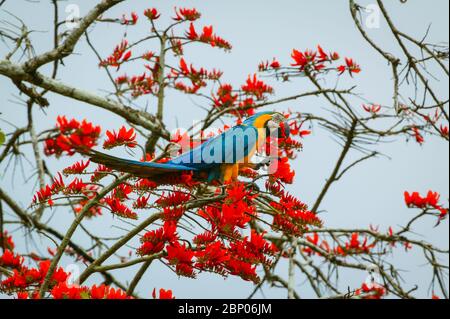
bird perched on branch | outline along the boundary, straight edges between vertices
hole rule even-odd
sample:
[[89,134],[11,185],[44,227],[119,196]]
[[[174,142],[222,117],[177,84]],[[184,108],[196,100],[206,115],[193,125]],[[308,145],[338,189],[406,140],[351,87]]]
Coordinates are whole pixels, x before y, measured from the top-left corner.
[[269,136],[280,137],[288,137],[290,133],[289,125],[285,123],[286,119],[282,114],[274,112],[263,112],[250,117],[240,125],[236,126],[216,137],[210,139],[201,145],[178,156],[166,163],[142,162],[114,157],[97,151],[91,150],[83,153],[91,158],[91,161],[122,172],[130,173],[138,177],[156,179],[184,172],[193,172],[194,176],[203,176],[208,183],[217,182],[225,183],[237,180],[240,169],[247,167],[256,169],[258,165],[251,162],[252,157],[261,149]]

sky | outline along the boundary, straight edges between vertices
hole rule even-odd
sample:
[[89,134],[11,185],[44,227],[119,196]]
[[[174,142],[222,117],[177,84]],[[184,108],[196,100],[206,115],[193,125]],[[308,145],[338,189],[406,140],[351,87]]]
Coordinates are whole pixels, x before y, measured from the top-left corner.
[[[200,24],[214,26],[217,33],[232,43],[234,48],[230,54],[199,45],[186,50],[186,60],[208,68],[217,67],[224,71],[224,80],[237,85],[243,83],[249,74],[253,74],[260,61],[277,57],[283,63],[289,63],[292,49],[314,48],[319,44],[325,48],[354,58],[364,69],[354,80],[348,80],[340,85],[358,85],[357,90],[368,100],[388,105],[392,102],[392,86],[390,70],[386,63],[362,38],[351,18],[347,0],[284,0],[276,1],[238,0],[216,1],[129,0],[108,13],[108,17],[118,17],[133,10],[140,13],[149,7],[155,7],[166,17],[173,16],[173,6],[195,7],[204,15]],[[383,230],[404,224],[414,213],[404,207],[403,194],[404,190],[425,192],[431,189],[442,193],[444,203],[449,203],[449,160],[448,143],[429,138],[423,146],[401,138],[375,146],[376,150],[386,155],[358,166],[332,188],[322,205],[324,219],[327,227],[356,228],[376,224]],[[313,204],[339,157],[340,147],[328,132],[313,126],[313,134],[304,140],[304,149],[295,162],[296,182],[289,190],[300,197],[304,202]],[[223,279],[217,276],[201,275],[197,280],[179,279],[162,264],[154,264],[137,290],[143,296],[149,296],[154,288],[172,288],[178,298],[245,298],[252,292],[252,285],[235,278]],[[395,1],[384,1],[399,28],[418,38],[422,38],[431,23],[429,42],[448,43],[449,17],[449,2],[445,0],[410,0],[405,4]],[[0,19],[15,20],[8,12],[20,17],[33,32],[33,39],[37,53],[46,52],[52,45],[51,22],[53,18],[50,1],[7,0],[0,10]],[[67,59],[58,77],[74,86],[101,93],[110,90],[106,76],[97,66],[98,62],[83,40],[76,49],[74,55]],[[124,124],[120,118],[93,107],[51,94],[48,97],[52,105],[44,112],[36,112],[38,130],[46,129],[54,123],[57,115],[89,119],[102,125],[105,130],[118,128]],[[196,120],[201,119],[204,112],[198,105],[200,101],[171,92],[167,97],[166,120],[170,128],[188,127]],[[431,277],[419,250],[405,254],[399,249],[393,260],[403,269],[407,269],[403,277],[412,287],[417,283],[423,287],[418,293],[422,297],[429,296],[428,285]],[[33,173],[24,162],[24,178],[3,166],[0,172],[0,186],[14,193],[15,199],[24,207],[28,206],[36,189],[33,182],[24,182]],[[9,121],[20,127],[25,125],[26,108],[17,104],[17,93],[9,81],[0,77],[0,119]],[[91,38],[102,55],[107,56],[124,35],[124,29],[103,25],[90,31]],[[416,227],[417,237],[426,239],[448,250],[449,242],[448,220],[438,228],[433,228],[436,220],[427,220]],[[126,225],[105,215],[101,220],[88,221],[86,225],[89,229],[119,236]],[[379,26],[366,30],[381,46],[394,53],[399,53],[385,22],[381,20]],[[323,112],[326,106],[323,100],[311,98],[296,102],[286,103],[277,107],[298,112]],[[357,287],[368,277],[365,272],[344,271],[340,276],[341,287]],[[306,82],[296,81],[283,86],[274,83],[277,98],[291,95],[308,88]],[[60,230],[67,229],[72,216],[65,210],[54,210],[49,223]],[[59,15],[65,17],[67,5],[77,5],[82,15],[86,14],[96,1],[61,1]],[[149,27],[143,20],[137,26],[126,29],[129,40],[145,36]],[[19,247],[45,251],[48,243],[44,241],[35,243],[25,237],[19,243]],[[64,168],[78,159],[48,160],[52,172]],[[264,288],[264,295],[258,293],[257,297],[286,298],[286,291]],[[448,78],[441,76],[435,85],[440,94],[448,98]],[[304,278],[299,277],[297,290],[302,297],[312,297],[311,292],[302,285]],[[135,269],[114,273],[125,283]],[[139,107],[147,106],[153,111],[155,100],[138,100]],[[3,121],[0,125],[6,132],[12,127]],[[1,42],[0,57],[8,50]],[[360,0],[361,5],[371,5],[374,1]],[[78,233],[74,236],[83,244],[84,238]],[[283,275],[287,275],[287,265],[279,270]],[[63,259],[62,266],[70,265],[72,261]],[[357,158],[360,154],[353,152],[349,160]],[[26,156],[32,159],[32,153],[27,151]],[[126,249],[136,247],[136,242]],[[161,17],[161,23],[169,21]],[[148,50],[157,50],[150,45]]]

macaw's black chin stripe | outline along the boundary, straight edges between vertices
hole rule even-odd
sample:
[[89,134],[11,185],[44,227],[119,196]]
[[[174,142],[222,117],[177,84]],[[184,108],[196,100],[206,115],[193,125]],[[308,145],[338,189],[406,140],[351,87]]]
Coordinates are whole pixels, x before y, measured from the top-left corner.
[[[276,133],[271,131],[267,124],[266,127],[266,136],[268,137],[273,136],[277,138],[289,138],[290,136],[290,127],[288,123],[286,122],[284,122],[276,131]],[[276,135],[271,135],[274,134]]]

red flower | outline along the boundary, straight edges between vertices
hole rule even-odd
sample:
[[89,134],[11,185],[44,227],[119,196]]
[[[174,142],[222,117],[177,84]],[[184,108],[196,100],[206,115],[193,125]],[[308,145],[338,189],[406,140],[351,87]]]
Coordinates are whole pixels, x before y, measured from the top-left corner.
[[314,61],[317,55],[315,52],[308,50],[304,53],[298,50],[294,49],[292,55],[291,55],[295,62],[296,63],[290,64],[293,66],[299,66],[301,71],[303,71],[306,67],[306,66]]
[[176,21],[193,21],[198,20],[201,16],[201,15],[195,8],[191,9],[185,8],[181,8],[179,9],[175,8],[176,17],[172,18]]
[[331,53],[331,60],[336,61],[340,59],[340,55],[336,52],[332,52],[334,53]]
[[349,71],[350,75],[357,74],[361,72],[361,69],[359,65],[355,63],[353,59],[349,58],[345,58],[346,64],[346,65],[339,66],[338,69],[339,73],[342,75],[344,72]]
[[325,53],[325,52],[321,46],[319,44],[318,48],[319,60],[319,62],[324,62],[329,60],[330,59],[327,53]]
[[262,81],[258,79],[256,73],[253,77],[249,76],[247,80],[245,85],[242,86],[242,89],[245,93],[249,95],[253,95],[259,100],[263,99],[265,94],[272,94],[273,92],[273,88],[269,86]]
[[357,291],[357,295],[361,295],[361,291],[362,292],[367,295],[362,297],[365,299],[373,299],[377,300],[380,299],[386,295],[386,289],[380,285],[378,284],[373,284],[367,285],[369,284],[363,284],[362,289]]
[[22,257],[18,255],[14,255],[14,253],[7,249],[7,251],[6,249],[1,257],[0,255],[0,266],[11,268],[15,268],[19,269],[22,265],[23,261],[23,257]]
[[143,209],[147,208],[150,197],[150,195],[146,196],[148,197],[144,196],[140,197],[133,203],[133,208],[136,209]]
[[381,108],[382,108],[381,105],[374,104],[370,105],[367,105],[363,104],[363,108],[365,111],[374,115],[380,112]]
[[259,71],[262,72],[269,70],[269,68],[276,70],[282,67],[279,61],[277,61],[274,57],[273,62],[269,63],[269,61],[263,62],[260,63],[259,67]]
[[204,233],[196,236],[193,241],[197,246],[200,246],[210,244],[215,241],[216,241],[217,237],[217,234],[213,232],[208,231]]
[[98,165],[98,166],[94,173],[91,177],[91,182],[95,183],[98,182],[105,177],[109,175],[107,174],[113,171],[109,168],[103,165]]
[[136,137],[136,133],[132,127],[129,131],[123,126],[119,131],[117,134],[114,130],[113,132],[107,131],[106,134],[108,138],[104,143],[103,148],[108,149],[110,149],[114,148],[118,146],[127,146],[125,147],[133,148],[137,146],[137,142],[135,141]]
[[191,22],[190,27],[188,32],[186,32],[186,37],[191,40],[194,41],[198,41],[209,44],[213,47],[216,47],[221,48],[226,50],[230,50],[232,49],[232,45],[227,41],[220,37],[214,34],[213,27],[211,26],[205,26],[201,35],[198,34],[193,23],[192,24]]
[[183,216],[185,212],[186,211],[184,207],[180,206],[178,207],[168,207],[164,208],[163,212],[164,216],[163,217],[164,221],[172,221],[176,222],[180,220]]
[[440,130],[442,136],[444,137],[448,137],[449,135],[449,127],[447,126],[441,125]]
[[134,188],[138,191],[143,192],[147,192],[153,190],[158,187],[158,184],[154,182],[147,179],[141,179],[135,184]]
[[73,119],[69,122],[65,116],[59,116],[57,119],[57,128],[59,129],[59,133],[56,137],[48,138],[45,142],[45,147],[44,151],[47,156],[54,155],[58,157],[66,153],[70,156],[74,155],[77,148],[87,148],[89,149],[95,146],[99,137],[101,132],[101,128],[90,123],[85,120],[81,123]]
[[224,248],[221,242],[216,242],[210,244],[206,246],[204,250],[197,251],[196,256],[198,261],[196,267],[202,270],[209,270],[214,271],[219,273],[222,272],[226,264],[230,260],[230,255],[228,251]]
[[90,293],[90,298],[96,300],[105,299],[107,291],[107,286],[103,285],[102,285],[98,287],[95,285],[91,288]]
[[5,249],[13,251],[15,247],[15,245],[12,239],[12,236],[9,235],[7,231],[4,231],[4,234],[0,233],[0,247],[4,247]]
[[190,200],[192,195],[188,193],[184,193],[180,191],[175,191],[168,195],[164,195],[164,194],[155,202],[158,206],[163,207],[176,207],[185,203],[189,201]]
[[257,267],[252,265],[252,264],[235,259],[231,259],[227,264],[227,268],[230,272],[233,275],[241,277],[242,279],[246,281],[250,281],[256,284],[260,283],[260,279],[256,272]]
[[49,206],[53,206],[54,202],[53,204],[52,198],[53,192],[51,187],[47,185],[47,186],[42,189],[36,193],[36,194],[33,198],[33,204],[41,204],[47,202],[47,203]]
[[144,11],[144,15],[150,20],[156,20],[160,18],[160,16],[161,16],[156,8],[150,8],[152,9],[147,9]]
[[363,242],[362,243],[359,237],[361,235],[358,233],[353,233],[349,242],[345,244],[345,248],[340,246],[336,249],[335,253],[338,254],[345,256],[349,255],[364,254],[368,254],[375,246],[375,244],[368,244],[368,238],[365,238]]
[[130,185],[126,184],[120,184],[119,186],[115,188],[113,193],[113,197],[117,198],[122,201],[130,199],[129,196],[133,191],[132,187]]
[[157,298],[156,288],[155,288],[152,293],[153,299],[168,300],[174,300],[175,298],[173,295],[173,294],[172,290],[168,290],[160,289],[159,294],[159,298]]
[[127,40],[123,40],[120,44],[116,46],[113,53],[109,57],[104,60],[101,61],[100,64],[101,67],[106,67],[110,66],[117,67],[117,69],[119,69],[121,65],[127,61],[131,58],[132,52],[130,51],[127,52],[128,45],[128,41]]
[[173,244],[178,238],[177,232],[177,227],[176,223],[170,222],[166,222],[163,228],[156,230],[148,232],[141,238],[142,245],[138,250],[138,254],[142,256],[149,255],[153,255],[163,251],[166,243]]
[[238,95],[233,93],[233,88],[231,85],[227,84],[223,84],[218,88],[217,95],[218,96],[213,96],[215,106],[219,108],[230,108],[234,106],[238,99]]
[[439,214],[439,219],[441,220],[445,218],[449,214],[449,209],[443,207],[439,203],[440,197],[441,197],[439,193],[431,191],[429,191],[426,197],[422,197],[418,192],[413,192],[411,195],[408,191],[404,193],[405,198],[405,202],[408,207],[412,208],[414,207],[422,209],[433,208],[437,210]]
[[87,168],[90,164],[90,160],[89,159],[86,163],[83,161],[78,162],[71,166],[63,170],[63,174],[67,175],[74,174],[83,174]]
[[414,137],[415,137],[417,144],[418,142],[421,146],[425,141],[425,140],[423,136],[418,128],[414,126],[412,129]]
[[188,249],[186,245],[182,246],[178,243],[174,243],[167,248],[167,257],[166,257],[170,264],[176,267],[176,271],[178,275],[192,278],[195,277],[193,266],[193,258],[195,254],[194,252]]
[[191,40],[198,40],[199,38],[199,36],[195,29],[195,27],[193,23],[191,23],[190,26],[189,30],[186,34],[186,37]]
[[278,69],[281,68],[281,65],[279,61],[274,58],[271,64],[270,63],[270,67],[274,69]]
[[18,292],[17,295],[17,299],[21,300],[25,300],[29,299],[29,295],[28,292]]
[[123,218],[132,219],[137,219],[137,214],[133,212],[126,206],[117,198],[108,197],[104,200],[109,206],[111,210],[112,213],[119,216]]
[[131,18],[129,19],[125,16],[127,15],[123,15],[122,20],[122,24],[125,25],[136,25],[138,21],[138,15],[134,12],[131,13]]
[[64,282],[63,282],[54,287],[51,291],[51,295],[52,295],[54,299],[82,299],[81,295],[83,291],[82,289],[75,287],[68,287],[66,283]]
[[269,171],[271,175],[271,179],[274,180],[279,180],[284,183],[288,184],[292,184],[294,180],[295,175],[295,171],[292,170],[288,158],[282,158],[280,159],[272,162],[270,166],[269,167]]

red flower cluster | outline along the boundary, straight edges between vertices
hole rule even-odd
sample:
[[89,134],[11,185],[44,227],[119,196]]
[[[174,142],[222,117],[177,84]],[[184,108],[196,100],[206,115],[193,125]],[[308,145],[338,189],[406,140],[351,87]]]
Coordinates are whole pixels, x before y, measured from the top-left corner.
[[[54,180],[52,184],[44,187],[44,188],[37,192],[33,199],[33,205],[46,203],[50,206],[54,206],[53,196],[60,194],[67,196],[73,195],[76,196],[75,209],[76,212],[80,212],[89,201],[97,196],[98,192],[98,186],[84,183],[81,179],[77,178],[67,185],[65,183],[60,173]],[[101,206],[95,205],[90,208],[88,216],[91,217],[101,215]],[[76,164],[69,170],[81,168]],[[80,196],[84,197],[83,199],[79,199]]]
[[54,202],[53,204],[52,196],[59,193],[64,191],[65,187],[66,187],[61,175],[59,174],[54,180],[52,186],[48,185],[36,193],[36,194],[33,198],[33,204],[41,204],[46,203],[50,206],[53,206]]
[[351,238],[349,242],[345,244],[345,247],[340,246],[336,248],[336,249],[335,253],[339,255],[346,256],[350,255],[367,254],[375,247],[375,244],[368,244],[368,238],[365,238],[363,242],[362,243],[359,237],[361,235],[357,233],[353,233]]
[[304,51],[304,52],[294,49],[291,56],[294,60],[292,66],[299,67],[302,72],[306,70],[311,71],[313,70],[318,71],[323,69],[326,67],[325,63],[330,63],[340,59],[339,54],[333,53],[328,54],[323,50],[321,46],[318,46],[318,51],[308,50]]
[[160,289],[159,292],[159,298],[157,298],[157,295],[156,290],[155,288],[152,294],[153,298],[153,299],[168,300],[172,300],[176,298],[173,295],[173,294],[172,290],[168,290]]
[[84,174],[86,170],[89,166],[90,164],[90,160],[86,161],[88,162],[80,161],[69,167],[63,170],[63,174],[68,175]]
[[[318,233],[314,233],[313,236],[306,236],[306,240],[313,245],[327,252],[328,254],[330,251],[330,246],[326,240],[323,240],[320,244],[320,237]],[[321,254],[310,247],[305,247],[304,249],[303,247],[303,252],[307,254],[309,256],[316,255],[321,256]]]
[[195,254],[192,250],[188,248],[186,244],[182,245],[176,242],[167,247],[167,259],[171,265],[175,266],[175,269],[178,275],[191,278],[195,278],[195,274],[193,266],[193,259]]
[[191,9],[187,8],[181,8],[179,9],[175,8],[176,17],[172,18],[176,21],[195,21],[201,18],[201,13],[198,12],[195,8]]
[[141,239],[142,246],[138,250],[138,254],[142,256],[149,255],[153,255],[159,253],[165,249],[166,244],[171,244],[175,243],[178,239],[177,230],[177,224],[172,222],[166,222],[163,227],[157,230],[151,231],[146,233]]
[[227,50],[231,50],[232,46],[229,42],[220,37],[215,34],[212,26],[205,26],[202,31],[202,35],[197,32],[193,23],[191,23],[189,30],[186,34],[187,38],[192,41],[197,41],[209,44],[213,47],[216,47]]
[[315,213],[308,211],[308,207],[298,199],[284,191],[279,183],[274,183],[268,182],[266,185],[267,189],[275,196],[278,197],[278,202],[272,201],[271,206],[278,212],[274,217],[273,226],[274,230],[280,230],[286,233],[298,236],[302,236],[305,231],[307,231],[309,226],[322,227],[322,222]]
[[112,169],[109,168],[103,165],[98,165],[97,169],[94,172],[91,176],[91,181],[92,183],[96,183],[103,179],[104,177],[108,176],[108,174],[112,172]]
[[108,197],[104,199],[106,203],[109,207],[112,213],[120,217],[127,219],[132,219],[137,220],[138,218],[137,214],[134,212],[123,203],[121,202],[120,198]]
[[374,115],[378,114],[381,110],[382,109],[381,105],[375,104],[369,105],[363,104],[363,106],[362,106],[365,111],[373,115]]
[[289,160],[287,157],[272,161],[269,167],[270,179],[272,182],[279,181],[288,184],[292,184],[294,180],[295,175],[295,171],[293,171],[290,165]]
[[[0,288],[6,291],[22,291],[39,287],[43,282],[50,266],[50,261],[41,261],[38,268],[29,268],[23,265],[24,258],[14,254],[7,250],[0,258],[0,265],[8,269],[12,269],[12,275],[0,283]],[[62,268],[58,268],[54,273],[49,284],[51,288],[61,283],[66,281],[69,276]]]
[[412,131],[417,143],[421,145],[424,144],[425,140],[423,136],[418,127],[414,126],[412,129]]
[[347,58],[345,58],[346,64],[347,65],[342,65],[338,67],[338,70],[340,74],[344,74],[347,70],[352,77],[354,75],[352,74],[357,74],[361,72],[361,69],[359,65],[355,63],[353,59]]
[[363,299],[374,300],[378,300],[384,297],[387,293],[386,289],[382,286],[378,284],[363,284],[361,289],[356,290],[356,295],[358,296],[362,296]]
[[108,57],[100,62],[100,66],[103,67],[109,67],[109,66],[118,68],[119,69],[122,64],[126,62],[130,59],[132,55],[132,51],[127,51],[128,47],[128,42],[127,40],[123,40],[120,44],[116,46],[113,53]]
[[272,62],[267,61],[263,62],[260,63],[258,68],[260,72],[264,72],[272,69],[273,70],[279,70],[277,69],[281,68],[281,63],[277,60],[274,58]]
[[449,127],[447,126],[441,125],[440,128],[440,132],[442,136],[448,138],[449,136]]
[[136,138],[136,134],[133,128],[132,128],[128,130],[123,126],[118,132],[114,131],[113,132],[107,131],[106,134],[108,138],[104,143],[103,146],[104,149],[111,149],[120,146],[125,146],[129,148],[133,148],[137,146]]
[[238,95],[233,92],[233,88],[232,85],[227,84],[223,84],[218,88],[217,95],[213,96],[214,100],[214,105],[219,108],[229,108],[234,106],[238,99]]
[[422,197],[418,192],[408,193],[410,192],[405,192],[404,194],[406,205],[411,208],[430,209],[428,208],[436,209],[440,214],[440,219],[443,219],[448,216],[449,210],[448,208],[445,208],[439,203],[441,195],[437,192],[429,191],[426,197]]
[[261,80],[258,79],[256,73],[253,77],[249,76],[247,80],[245,85],[242,86],[242,91],[249,95],[255,96],[257,100],[263,100],[266,93],[267,94],[271,94],[274,92],[273,88],[266,84]]
[[134,12],[131,13],[131,18],[129,18],[125,15],[123,15],[122,20],[122,24],[125,25],[136,25],[138,21],[138,15]]
[[12,235],[11,237],[6,230],[2,233],[4,234],[0,233],[0,248],[4,248],[6,250],[14,250],[15,246],[15,245],[12,239]]
[[70,156],[74,155],[77,148],[91,148],[95,146],[100,135],[101,131],[100,126],[95,126],[84,119],[81,123],[74,119],[69,121],[65,116],[59,116],[57,119],[57,128],[59,132],[57,136],[46,139],[44,152],[48,156],[53,155],[60,156],[65,153]]
[[[206,80],[210,80],[215,81],[219,80],[223,73],[221,71],[215,70],[209,72],[203,68],[198,70],[191,64],[189,67],[184,58],[180,59],[180,72],[173,70],[170,76],[175,80],[175,88],[186,93],[190,94],[194,94],[198,92],[201,88],[207,86]],[[183,82],[177,81],[182,77],[187,78],[192,82],[192,86],[186,86]]]
[[[11,275],[6,275],[6,279],[0,282],[0,290],[10,293],[17,293],[17,299],[39,299],[39,290],[49,270],[51,262],[50,260],[45,260],[41,261],[38,257],[31,256],[32,259],[38,262],[38,267],[32,268],[24,266],[25,258],[7,249],[0,257],[0,266],[11,271]],[[119,289],[114,289],[108,286],[102,285],[98,287],[94,286],[91,288],[86,287],[70,286],[67,284],[70,274],[60,267],[53,274],[49,284],[49,292],[51,297],[55,299],[129,299],[126,293]],[[8,237],[9,246],[14,247],[12,240]]]
[[159,19],[161,15],[160,14],[156,8],[149,8],[144,11],[144,15],[150,20],[155,20]]
[[237,183],[229,186],[231,187],[227,190],[228,195],[221,208],[214,206],[207,206],[204,210],[199,211],[199,215],[205,218],[213,227],[213,229],[222,235],[226,235],[232,237],[240,237],[237,231],[237,228],[244,229],[254,215],[256,211],[255,207],[253,205],[253,200],[258,196],[250,194],[252,193],[246,189],[244,184]]

